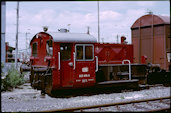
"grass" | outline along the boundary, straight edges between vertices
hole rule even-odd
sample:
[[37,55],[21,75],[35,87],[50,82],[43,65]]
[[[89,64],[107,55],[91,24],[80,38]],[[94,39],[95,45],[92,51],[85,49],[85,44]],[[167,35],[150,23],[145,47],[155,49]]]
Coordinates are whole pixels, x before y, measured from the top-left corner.
[[125,99],[125,97],[123,96],[120,97],[121,99]]

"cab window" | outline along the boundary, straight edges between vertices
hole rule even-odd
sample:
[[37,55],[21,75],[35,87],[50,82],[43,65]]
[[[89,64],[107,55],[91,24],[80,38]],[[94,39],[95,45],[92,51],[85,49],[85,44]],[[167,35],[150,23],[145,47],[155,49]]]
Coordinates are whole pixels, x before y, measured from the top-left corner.
[[93,51],[94,53],[93,49],[94,51],[94,46],[91,44],[77,44],[76,47],[76,60],[79,61],[88,61],[86,60],[90,61],[93,60],[94,56],[93,58],[94,54]]
[[61,43],[60,46],[61,60],[66,61],[71,59],[71,50],[72,44],[66,43]]
[[91,46],[85,46],[85,59],[91,59],[89,60],[93,59],[93,49],[92,51],[93,47]]
[[81,60],[83,60],[83,46],[77,46],[76,50],[77,54],[76,52],[77,56],[76,54],[76,59]]
[[53,52],[52,40],[48,40],[46,43],[46,50],[47,56],[52,56]]
[[32,48],[32,56],[36,57],[37,55],[37,43],[33,43]]

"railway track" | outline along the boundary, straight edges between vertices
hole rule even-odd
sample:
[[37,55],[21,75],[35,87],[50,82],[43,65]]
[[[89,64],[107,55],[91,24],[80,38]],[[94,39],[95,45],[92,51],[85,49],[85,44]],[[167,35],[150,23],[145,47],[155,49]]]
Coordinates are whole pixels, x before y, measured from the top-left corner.
[[164,111],[170,111],[170,100],[171,102],[170,97],[171,99],[170,95],[169,97],[165,97],[149,99],[138,100],[134,100],[125,102],[112,103],[108,104],[102,104],[89,106],[79,107],[72,108],[58,109],[43,111],[39,111],[42,112],[84,112],[89,111],[87,112],[96,111],[113,111],[111,112],[116,111],[143,111],[147,112]]

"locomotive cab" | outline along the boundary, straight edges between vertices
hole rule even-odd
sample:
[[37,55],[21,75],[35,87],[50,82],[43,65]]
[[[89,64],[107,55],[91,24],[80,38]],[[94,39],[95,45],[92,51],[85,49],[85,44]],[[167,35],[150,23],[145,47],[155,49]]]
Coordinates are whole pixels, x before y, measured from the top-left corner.
[[86,87],[94,85],[96,82],[96,76],[95,71],[97,70],[96,61],[97,60],[95,56],[94,55],[94,44],[98,41],[94,37],[88,34],[80,33],[58,32],[54,33],[38,32],[33,38],[30,43],[32,50],[30,59],[31,63],[31,73],[30,80],[31,84],[34,88],[43,90],[47,93],[51,93],[52,90],[67,89],[73,88]]

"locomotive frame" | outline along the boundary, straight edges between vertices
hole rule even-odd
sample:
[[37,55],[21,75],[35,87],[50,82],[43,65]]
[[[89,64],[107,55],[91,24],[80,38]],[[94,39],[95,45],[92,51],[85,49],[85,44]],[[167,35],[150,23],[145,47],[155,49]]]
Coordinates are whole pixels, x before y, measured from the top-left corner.
[[[33,38],[30,43],[32,50],[30,60],[31,64],[31,68],[30,81],[33,88],[41,90],[43,94],[44,93],[51,95],[53,91],[61,92],[59,90],[71,90],[85,88],[97,87],[116,86],[120,85],[138,87],[138,84],[146,84],[147,80],[147,65],[143,64],[133,64],[133,45],[125,43],[126,38],[122,36],[122,44],[97,43],[96,39],[92,36],[88,34],[81,33],[68,33],[66,29],[61,29],[61,31],[54,33],[40,32],[36,34]],[[123,60],[127,64],[122,64]]]

